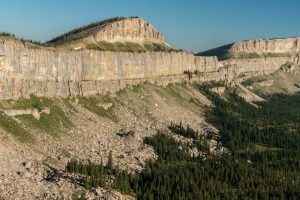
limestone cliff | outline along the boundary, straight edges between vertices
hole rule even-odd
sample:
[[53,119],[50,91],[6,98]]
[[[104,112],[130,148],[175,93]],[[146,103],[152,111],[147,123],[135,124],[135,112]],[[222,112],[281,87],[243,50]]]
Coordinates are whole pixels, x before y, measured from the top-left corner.
[[158,32],[152,25],[140,18],[129,18],[131,19],[126,19],[114,22],[96,32],[93,36],[96,41],[104,41],[113,43],[116,42],[145,42],[164,43],[164,39],[161,33]]
[[161,84],[166,84],[173,81],[178,82],[180,81],[184,71],[188,70],[193,71],[199,68],[199,71],[215,71],[217,63],[216,58],[199,58],[185,52],[147,52],[139,53],[119,52],[88,50],[67,51],[62,49],[36,48],[31,48],[25,44],[17,40],[8,38],[0,38],[0,78],[1,82],[0,89],[0,99],[5,99],[27,97],[32,94],[39,96],[53,96],[84,95],[102,93],[108,91],[116,91],[126,86],[126,84],[131,84],[145,81],[154,82]]
[[172,47],[165,43],[163,35],[156,30],[151,24],[140,18],[134,17],[129,18],[114,18],[94,23],[74,30],[64,34],[47,42],[48,45],[54,45],[59,46],[63,48],[74,49],[82,49],[82,48],[103,50],[120,51],[140,52],[143,51],[167,51],[174,50]]
[[[271,73],[277,70],[283,65],[287,63],[299,64],[299,54],[272,56],[267,55],[251,58],[228,59],[220,62],[215,56],[196,56],[190,53],[174,51],[139,51],[127,52],[114,50],[110,51],[104,51],[100,47],[101,42],[106,44],[122,44],[128,42],[141,45],[152,44],[166,45],[162,35],[151,25],[139,18],[120,19],[118,18],[101,24],[97,23],[70,32],[66,35],[52,41],[52,43],[72,37],[66,45],[73,48],[66,48],[63,43],[57,47],[36,45],[10,37],[0,37],[0,99],[10,99],[27,98],[31,95],[50,97],[59,96],[66,97],[72,95],[90,95],[120,90],[127,85],[141,83],[146,81],[160,85],[166,85],[170,83],[195,80],[200,81],[222,80],[229,82],[242,75],[251,75]],[[251,51],[263,52],[267,51],[280,52],[291,51],[296,52],[299,48],[299,38],[259,42],[243,42],[227,46],[232,52]],[[98,48],[86,48],[92,40]],[[186,76],[192,72],[193,76]]]
[[270,73],[277,70],[284,64],[288,62],[299,64],[299,57],[273,57],[242,59],[231,59],[223,61],[218,61],[217,57],[201,57],[185,52],[144,52],[140,53],[120,52],[89,50],[74,50],[70,51],[59,48],[34,48],[13,38],[1,37],[0,42],[0,99],[10,99],[27,98],[31,94],[48,97],[59,96],[65,97],[71,95],[89,95],[101,93],[117,91],[123,88],[127,85],[137,84],[146,81],[160,85],[164,85],[175,82],[187,81],[188,77],[184,73],[185,71],[198,72],[194,79],[200,81],[223,80],[230,81],[242,74],[253,74]]
[[267,53],[280,53],[299,52],[300,50],[300,37],[296,37],[294,38],[274,39],[267,39],[251,40],[238,42],[233,44],[229,50],[229,53],[247,52],[249,53],[253,52],[258,54]]
[[266,39],[250,40],[238,42],[226,45],[219,47],[206,51],[198,53],[197,55],[204,56],[216,56],[220,59],[225,60],[223,59],[238,58],[248,58],[271,57],[284,57],[289,56],[293,57],[298,55],[300,51],[300,37],[294,37],[296,38],[273,39]]

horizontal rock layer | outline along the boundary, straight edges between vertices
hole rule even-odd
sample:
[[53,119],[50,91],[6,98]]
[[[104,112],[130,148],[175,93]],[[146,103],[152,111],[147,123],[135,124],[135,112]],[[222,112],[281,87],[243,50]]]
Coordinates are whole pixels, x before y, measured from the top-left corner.
[[114,22],[106,26],[102,29],[99,30],[94,36],[95,40],[98,41],[105,41],[110,43],[119,42],[145,42],[164,43],[164,39],[161,33],[160,33],[150,24],[142,19],[138,18],[129,18],[131,19],[126,19]]
[[113,92],[121,89],[129,85],[141,83],[146,81],[160,85],[166,85],[170,83],[187,81],[188,77],[184,75],[184,71],[198,71],[197,81],[223,80],[231,80],[241,73],[268,73],[279,69],[281,65],[291,60],[291,58],[285,57],[279,57],[265,58],[230,60],[219,62],[216,57],[200,57],[184,52],[153,52],[137,53],[115,52],[86,50],[72,51],[65,51],[57,49],[51,50],[45,48],[39,49],[29,48],[22,43],[16,40],[4,38],[0,39],[0,99],[9,99],[28,98],[31,93],[37,96],[53,97],[58,96],[66,97],[70,95],[91,95],[110,91]]
[[267,39],[253,40],[243,41],[235,43],[230,47],[229,52],[234,54],[235,53],[242,52],[251,53],[251,52],[260,54],[261,53],[287,53],[297,51],[295,52],[300,51],[300,37],[296,37],[294,38],[274,39]]

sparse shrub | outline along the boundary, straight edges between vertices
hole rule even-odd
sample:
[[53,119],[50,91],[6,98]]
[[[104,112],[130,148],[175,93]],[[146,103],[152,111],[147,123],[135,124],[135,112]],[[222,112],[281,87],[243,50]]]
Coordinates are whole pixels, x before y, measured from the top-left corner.
[[191,80],[193,76],[193,73],[189,70],[185,70],[184,73],[185,74],[187,75],[189,80]]

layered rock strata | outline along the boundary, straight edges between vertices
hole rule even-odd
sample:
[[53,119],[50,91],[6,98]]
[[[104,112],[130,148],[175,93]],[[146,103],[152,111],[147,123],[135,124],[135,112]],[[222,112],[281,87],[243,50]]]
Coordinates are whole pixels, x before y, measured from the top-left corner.
[[184,52],[153,52],[135,53],[88,50],[68,51],[59,49],[41,48],[31,48],[18,40],[5,38],[0,38],[0,99],[10,99],[27,98],[32,94],[39,96],[51,97],[58,96],[66,97],[72,95],[90,95],[120,90],[128,85],[138,84],[146,81],[160,85],[166,85],[170,83],[187,81],[188,77],[184,73],[185,71],[198,72],[197,80],[201,81],[222,80],[230,81],[242,73],[269,73],[280,68],[282,64],[292,61],[299,64],[299,58],[281,57],[260,58],[248,59],[233,59],[219,62],[216,57],[202,57]]
[[132,18],[128,19],[117,21],[106,26],[102,29],[99,30],[94,36],[95,40],[98,41],[104,41],[112,43],[117,42],[147,42],[160,43],[164,43],[164,39],[162,34],[160,33],[149,23],[140,18]]
[[142,51],[174,51],[173,47],[166,43],[165,43],[163,35],[154,28],[151,24],[140,18],[130,17],[132,18],[115,18],[93,23],[89,25],[79,28],[75,29],[49,41],[47,45],[58,46],[65,49],[95,49],[109,51],[141,52]]
[[272,39],[266,39],[252,40],[237,42],[232,45],[229,50],[229,53],[234,53],[243,52],[250,53],[252,52],[260,54],[263,53],[280,53],[299,52],[300,50],[300,37],[294,37],[296,38],[292,38]]

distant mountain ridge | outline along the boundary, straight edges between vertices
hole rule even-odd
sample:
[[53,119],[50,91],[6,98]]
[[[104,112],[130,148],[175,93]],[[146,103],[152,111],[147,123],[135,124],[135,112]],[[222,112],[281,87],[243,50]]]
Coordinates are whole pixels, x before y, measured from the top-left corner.
[[196,55],[203,56],[217,56],[221,60],[232,58],[250,58],[268,56],[268,57],[279,56],[288,56],[300,53],[300,37],[295,37],[293,38],[285,38],[267,39],[247,40],[233,43],[219,47],[209,50],[197,53]]

